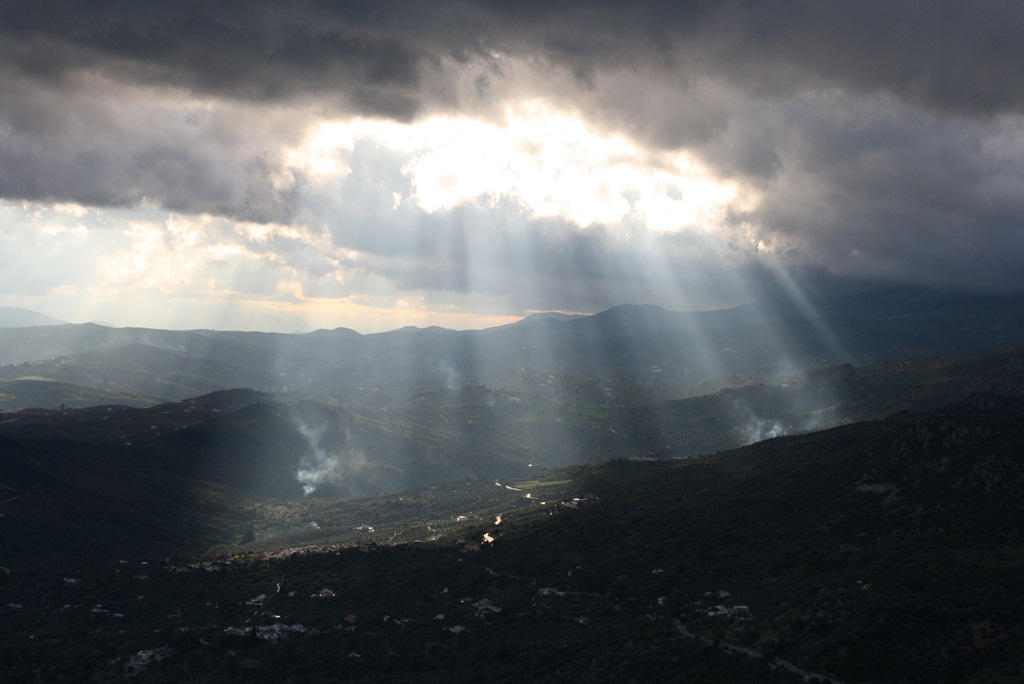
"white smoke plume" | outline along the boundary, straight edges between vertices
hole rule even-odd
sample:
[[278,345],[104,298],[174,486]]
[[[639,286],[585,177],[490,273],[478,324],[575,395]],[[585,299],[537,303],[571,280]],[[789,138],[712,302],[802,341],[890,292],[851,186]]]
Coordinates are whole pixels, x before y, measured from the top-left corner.
[[437,375],[444,384],[445,389],[453,389],[458,387],[462,381],[462,375],[454,365],[448,361],[440,361],[435,368]]
[[330,485],[340,486],[351,476],[366,467],[367,459],[363,452],[349,446],[350,441],[347,429],[343,446],[329,445],[328,434],[328,426],[323,422],[312,423],[300,417],[293,417],[294,424],[307,443],[308,448],[299,461],[296,478],[307,497],[323,486]]
[[742,428],[745,443],[750,444],[768,439],[786,435],[790,432],[785,425],[777,420],[770,420],[754,417]]
[[829,387],[819,387],[806,392],[800,392],[777,398],[775,407],[763,407],[759,410],[743,402],[734,403],[737,419],[737,433],[742,436],[744,445],[778,437],[814,431],[826,427],[844,422],[842,413],[839,409]]

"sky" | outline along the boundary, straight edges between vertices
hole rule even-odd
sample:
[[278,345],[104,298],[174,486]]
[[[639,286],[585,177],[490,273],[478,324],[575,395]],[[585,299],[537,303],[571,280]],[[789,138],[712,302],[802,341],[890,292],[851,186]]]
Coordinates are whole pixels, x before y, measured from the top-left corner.
[[536,311],[596,312],[625,302],[687,311],[732,306],[784,290],[805,296],[898,284],[994,292],[1024,292],[1024,4],[1017,2],[766,1],[500,2],[345,1],[242,2],[7,0],[0,5],[0,305],[26,307],[64,320],[153,327],[299,331],[343,326],[367,333],[409,325],[475,329],[510,322]]

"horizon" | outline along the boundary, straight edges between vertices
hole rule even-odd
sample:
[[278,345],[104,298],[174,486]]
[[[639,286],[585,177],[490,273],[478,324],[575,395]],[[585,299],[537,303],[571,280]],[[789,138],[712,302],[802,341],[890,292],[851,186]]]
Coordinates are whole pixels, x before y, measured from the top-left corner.
[[[995,293],[968,289],[948,290],[907,285],[886,285],[835,292],[822,296],[804,296],[802,292],[774,292],[774,298],[766,293],[756,300],[718,307],[686,310],[675,309],[652,303],[620,302],[595,311],[560,311],[556,310],[528,311],[521,315],[498,317],[489,325],[455,327],[429,322],[423,325],[410,324],[378,329],[360,329],[349,326],[313,327],[302,321],[304,328],[287,328],[297,318],[266,315],[243,319],[247,325],[240,327],[195,326],[164,327],[96,320],[66,320],[27,307],[0,305],[0,314],[12,312],[33,317],[39,316],[53,322],[4,324],[0,319],[0,327],[15,327],[92,324],[113,328],[135,328],[178,331],[250,332],[298,335],[327,331],[346,330],[362,335],[373,335],[408,329],[424,330],[434,328],[457,332],[477,331],[517,324],[536,316],[556,315],[577,318],[591,317],[619,309],[632,308],[655,308],[668,313],[681,314],[713,313],[758,306],[769,311],[779,307],[783,309],[795,309],[810,320],[818,320],[820,334],[832,335],[824,321],[825,314],[818,309],[822,304],[865,295],[912,295],[953,300],[965,296],[975,298],[992,298],[1013,297],[1016,293]],[[265,323],[264,327],[254,327],[254,323],[261,321]],[[770,318],[762,318],[762,323],[770,324]]]
[[[0,313],[6,310],[41,316],[56,322],[40,324],[42,325],[81,325],[90,324],[114,328],[142,328],[178,331],[182,332],[211,330],[221,332],[254,332],[301,335],[316,332],[340,330],[347,330],[363,335],[381,334],[406,329],[420,329],[439,328],[456,332],[464,332],[516,324],[534,316],[543,316],[549,314],[563,315],[573,317],[584,317],[596,315],[615,309],[630,307],[654,307],[673,313],[694,313],[710,311],[719,311],[735,307],[727,307],[720,309],[705,309],[697,311],[676,311],[652,304],[637,304],[626,302],[593,312],[539,311],[531,311],[520,317],[506,317],[511,320],[504,320],[489,326],[476,328],[467,327],[461,328],[448,327],[432,324],[419,326],[415,325],[405,325],[394,328],[375,330],[359,330],[345,326],[310,328],[303,330],[282,330],[198,327],[155,328],[150,326],[127,324],[122,324],[93,320],[68,321],[51,316],[45,312],[18,306],[0,306]],[[22,325],[5,327],[30,327]]]

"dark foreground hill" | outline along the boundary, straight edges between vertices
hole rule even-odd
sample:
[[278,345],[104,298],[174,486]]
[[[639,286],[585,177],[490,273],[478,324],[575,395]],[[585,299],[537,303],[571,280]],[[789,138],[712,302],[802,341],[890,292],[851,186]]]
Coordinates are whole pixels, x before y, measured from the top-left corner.
[[[458,682],[707,681],[1012,682],[1024,677],[1024,503],[1024,399],[977,394],[947,408],[771,440],[717,456],[663,461],[622,460],[555,471],[501,483],[464,484],[346,502],[307,500],[290,511],[307,529],[286,538],[259,537],[235,547],[234,555],[108,559],[11,570],[0,577],[3,675],[7,681],[109,680],[141,670],[148,681],[413,681]],[[3,526],[18,517],[5,503]],[[280,544],[302,540],[301,545],[282,552]]]
[[454,448],[442,438],[425,439],[404,428],[310,402],[283,403],[271,396],[247,390],[233,390],[141,410],[114,406],[83,409],[27,410],[6,414],[0,422],[0,488],[9,493],[1,522],[4,534],[0,565],[97,556],[195,552],[230,543],[284,523],[268,506],[250,511],[250,502],[305,502],[308,495],[321,502],[347,496],[396,491],[474,476],[497,477],[529,470],[526,464],[482,449]]

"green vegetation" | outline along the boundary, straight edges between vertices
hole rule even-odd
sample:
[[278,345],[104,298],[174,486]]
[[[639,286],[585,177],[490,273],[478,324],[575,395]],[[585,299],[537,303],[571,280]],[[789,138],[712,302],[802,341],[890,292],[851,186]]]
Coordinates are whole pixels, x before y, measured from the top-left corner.
[[[35,569],[18,560],[1,580],[4,624],[1,666],[8,681],[50,680],[121,672],[140,651],[168,647],[149,662],[144,675],[152,681],[182,681],[201,675],[208,681],[479,681],[600,681],[672,679],[799,682],[802,676],[785,670],[782,661],[815,676],[845,681],[957,682],[1010,681],[1024,670],[1024,597],[1019,579],[1024,546],[1020,492],[1024,482],[1024,400],[981,394],[967,402],[926,414],[908,413],[797,437],[778,438],[716,456],[671,460],[618,460],[535,473],[528,479],[450,483],[407,492],[355,498],[260,499],[207,486],[200,497],[176,505],[198,507],[236,537],[218,550],[190,558],[155,552],[151,537],[164,534],[170,508],[138,506],[126,547],[56,558]],[[3,506],[5,534],[24,524],[34,493]],[[131,526],[125,517],[102,522],[108,534]]]
[[437,331],[367,338],[339,331],[300,336],[106,329],[101,326],[66,326],[45,332],[0,331],[5,366],[1,366],[0,475],[0,681],[115,681],[138,672],[148,681],[429,681],[562,682],[607,681],[795,682],[803,681],[1010,682],[1024,677],[1024,597],[1019,579],[1024,562],[1024,460],[1024,359],[1020,344],[965,358],[928,358],[925,351],[967,349],[1014,333],[1020,315],[1002,311],[1003,328],[981,314],[934,344],[944,314],[926,310],[887,317],[836,312],[828,326],[863,359],[881,360],[901,349],[914,359],[861,366],[821,364],[823,349],[808,321],[788,320],[794,363],[783,368],[742,311],[709,313],[708,343],[725,350],[720,377],[696,367],[679,335],[686,318],[642,307],[628,307],[598,316],[466,334]]
[[125,392],[95,389],[58,381],[43,377],[28,376],[6,381],[0,382],[0,410],[8,410],[24,408],[56,408],[61,407],[80,408],[104,405],[115,405],[135,407],[146,407],[161,403],[160,398],[140,396]]

